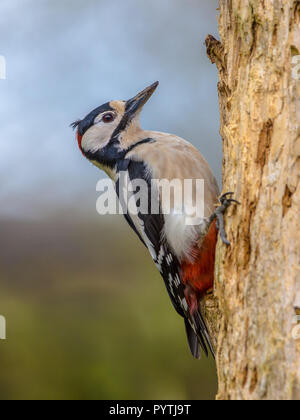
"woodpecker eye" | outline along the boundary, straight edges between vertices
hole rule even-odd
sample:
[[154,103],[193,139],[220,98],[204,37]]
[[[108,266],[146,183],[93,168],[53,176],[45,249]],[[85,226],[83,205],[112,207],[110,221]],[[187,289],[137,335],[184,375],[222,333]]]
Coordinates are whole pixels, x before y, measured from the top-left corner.
[[106,113],[102,118],[103,122],[108,123],[112,122],[113,121],[115,117],[114,118],[114,114],[110,113]]

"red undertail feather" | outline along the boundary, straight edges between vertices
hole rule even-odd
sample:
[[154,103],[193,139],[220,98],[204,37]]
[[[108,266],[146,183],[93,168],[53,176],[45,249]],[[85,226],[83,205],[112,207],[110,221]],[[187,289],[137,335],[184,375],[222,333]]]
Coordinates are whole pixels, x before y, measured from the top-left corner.
[[193,254],[195,253],[196,257],[193,263],[189,262],[183,262],[181,266],[181,275],[183,283],[193,289],[199,297],[203,296],[207,291],[213,287],[216,246],[218,233],[215,221],[211,226],[200,248],[196,244]]

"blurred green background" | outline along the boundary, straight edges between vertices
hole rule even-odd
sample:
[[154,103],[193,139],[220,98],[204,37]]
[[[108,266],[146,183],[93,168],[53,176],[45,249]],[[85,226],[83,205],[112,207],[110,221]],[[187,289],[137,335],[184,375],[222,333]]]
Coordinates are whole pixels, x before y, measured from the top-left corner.
[[0,341],[0,399],[214,399],[216,391],[216,375],[213,360],[195,361],[189,353],[182,320],[176,314],[169,300],[162,280],[149,255],[121,217],[101,217],[96,214],[96,182],[104,175],[82,158],[69,124],[108,100],[129,98],[156,79],[161,81],[160,89],[145,108],[142,123],[146,129],[173,132],[191,141],[201,150],[220,181],[222,149],[218,131],[217,73],[207,58],[203,42],[208,32],[217,36],[217,0],[152,0],[148,3],[137,0],[74,0],[70,1],[46,0],[0,0],[0,53],[7,59],[7,80],[0,80],[0,290],[0,313],[7,319],[7,341]]
[[125,225],[119,221],[94,222],[72,215],[72,220],[65,215],[51,219],[29,222],[1,222],[1,286],[0,307],[7,320],[7,341],[0,342],[0,398],[5,399],[185,399],[213,398],[216,390],[215,376],[213,363],[205,358],[200,362],[193,360],[189,353],[182,320],[174,312],[161,279],[147,252]]

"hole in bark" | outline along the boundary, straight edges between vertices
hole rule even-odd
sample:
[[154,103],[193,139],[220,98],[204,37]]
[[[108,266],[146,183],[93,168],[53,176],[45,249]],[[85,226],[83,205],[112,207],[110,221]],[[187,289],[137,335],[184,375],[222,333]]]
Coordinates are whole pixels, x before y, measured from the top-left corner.
[[265,122],[262,129],[260,134],[257,152],[256,163],[260,165],[263,170],[264,165],[265,166],[270,149],[270,145],[273,132],[273,122],[270,118],[269,120]]
[[291,53],[292,57],[297,56],[300,54],[299,51],[295,45],[291,45]]
[[257,43],[257,34],[259,25],[254,19],[252,26],[252,42],[250,50],[250,56],[252,56],[255,50]]
[[243,269],[246,269],[249,265],[250,260],[252,251],[251,242],[251,230],[253,222],[253,219],[257,205],[258,200],[256,198],[254,201],[246,203],[249,209],[249,215],[247,219],[247,223],[245,223],[245,227],[244,232],[242,235],[244,239],[243,242],[243,248],[242,248],[244,252],[241,255],[241,256],[243,263]]
[[277,43],[278,26],[276,23],[274,26],[272,38],[272,44],[274,47]]
[[282,203],[283,209],[283,217],[285,216],[292,204],[292,193],[288,187],[289,186],[286,186],[285,193],[283,197]]

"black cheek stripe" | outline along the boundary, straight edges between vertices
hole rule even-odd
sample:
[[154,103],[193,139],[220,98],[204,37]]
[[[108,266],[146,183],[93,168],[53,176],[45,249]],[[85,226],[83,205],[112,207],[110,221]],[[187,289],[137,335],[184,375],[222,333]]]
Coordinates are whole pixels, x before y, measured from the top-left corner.
[[120,144],[118,140],[111,140],[109,144],[102,149],[96,152],[84,152],[85,156],[91,161],[97,161],[99,164],[104,165],[112,169],[116,167],[116,165],[124,160],[127,154],[133,150],[140,145],[150,143],[155,143],[155,140],[151,138],[146,138],[131,146],[127,149],[123,150],[120,150]]

